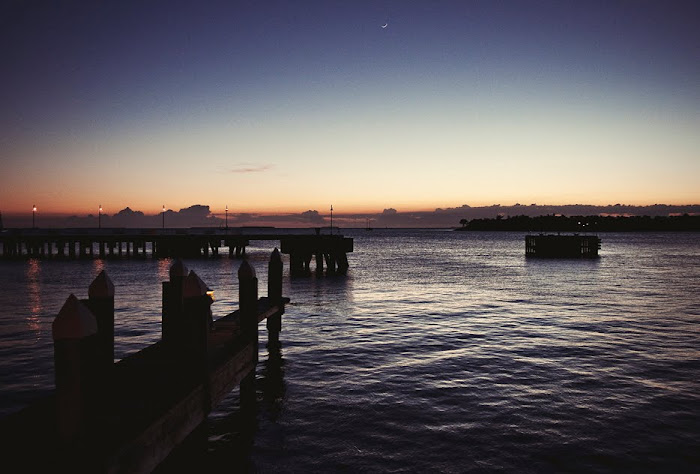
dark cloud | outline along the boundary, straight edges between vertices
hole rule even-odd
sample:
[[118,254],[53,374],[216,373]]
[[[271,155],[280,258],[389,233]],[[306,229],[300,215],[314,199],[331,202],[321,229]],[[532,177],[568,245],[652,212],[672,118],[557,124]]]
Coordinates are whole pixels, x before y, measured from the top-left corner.
[[150,218],[140,211],[134,211],[129,207],[121,210],[113,216],[109,216],[108,214],[103,214],[102,219],[102,225],[106,227],[144,227],[153,225]]
[[245,173],[255,173],[267,171],[273,168],[273,165],[269,164],[256,165],[256,164],[243,163],[235,167],[230,169],[229,172],[238,174]]
[[237,223],[242,224],[254,221],[257,217],[257,214],[245,213],[236,213],[238,214],[229,215],[229,223]]
[[309,211],[302,212],[300,216],[301,216],[302,220],[307,221],[311,223],[317,224],[321,224],[325,223],[325,218],[319,214],[318,210],[307,210]]
[[191,206],[187,208],[183,208],[178,211],[179,215],[187,216],[200,217],[206,217],[211,214],[210,210],[210,206],[197,204]]

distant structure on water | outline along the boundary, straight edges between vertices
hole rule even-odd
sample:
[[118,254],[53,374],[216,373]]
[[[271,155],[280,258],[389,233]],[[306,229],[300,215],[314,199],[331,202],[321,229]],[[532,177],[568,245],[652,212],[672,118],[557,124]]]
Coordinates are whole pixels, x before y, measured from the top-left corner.
[[562,258],[597,258],[600,247],[601,240],[598,236],[590,235],[564,235],[540,234],[538,235],[526,235],[525,240],[527,257]]

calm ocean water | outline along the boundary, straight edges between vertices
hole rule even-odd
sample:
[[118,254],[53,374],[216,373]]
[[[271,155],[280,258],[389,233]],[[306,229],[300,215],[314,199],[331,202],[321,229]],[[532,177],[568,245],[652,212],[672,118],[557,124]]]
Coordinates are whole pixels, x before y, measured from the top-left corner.
[[[524,233],[481,233],[438,231],[345,231],[356,239],[348,276],[290,279],[286,259],[284,293],[293,300],[283,318],[281,368],[267,363],[268,352],[262,343],[257,378],[259,405],[256,430],[252,435],[239,429],[237,389],[213,412],[202,432],[203,444],[192,443],[160,470],[168,472],[200,464],[200,471],[317,472],[484,472],[497,470],[524,472],[698,472],[700,465],[700,235],[696,233],[602,234],[601,258],[593,261],[524,259]],[[160,338],[160,282],[167,279],[169,260],[44,262],[0,262],[0,414],[8,414],[53,388],[51,322],[70,292],[86,298],[88,284],[104,268],[116,285],[117,354],[120,358]],[[221,317],[237,307],[236,259],[185,261],[215,292],[214,314]],[[249,260],[259,273],[261,295],[266,293],[266,267],[272,243],[249,248]]]

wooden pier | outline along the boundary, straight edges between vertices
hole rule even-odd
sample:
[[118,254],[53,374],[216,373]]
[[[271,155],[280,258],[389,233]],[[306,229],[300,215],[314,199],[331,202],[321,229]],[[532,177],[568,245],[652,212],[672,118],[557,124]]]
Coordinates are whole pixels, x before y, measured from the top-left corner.
[[562,258],[594,258],[598,257],[601,241],[598,236],[590,235],[566,235],[540,234],[538,235],[526,235],[525,240],[527,257]]
[[29,258],[52,259],[71,259],[86,258],[103,259],[126,258],[166,258],[170,257],[195,258],[218,257],[222,249],[228,248],[229,258],[244,257],[250,241],[279,241],[282,253],[290,255],[291,273],[296,276],[310,274],[310,261],[316,257],[316,273],[323,273],[324,265],[328,274],[338,273],[345,274],[348,268],[347,252],[353,252],[353,239],[337,235],[322,235],[319,230],[315,234],[255,233],[235,233],[217,229],[9,229],[0,233],[0,257],[6,259],[25,259]]
[[105,273],[101,273],[90,286],[86,301],[70,296],[53,323],[56,388],[52,395],[0,421],[0,431],[4,463],[24,472],[49,472],[132,473],[150,472],[207,417],[209,413],[231,390],[240,385],[240,407],[244,420],[255,417],[255,370],[258,360],[258,323],[267,319],[268,348],[278,348],[282,314],[289,299],[282,297],[282,261],[276,248],[269,261],[268,297],[258,298],[258,284],[254,269],[244,260],[238,272],[240,309],[219,319],[213,320],[210,307],[213,301],[210,290],[194,272],[189,272],[179,260],[170,268],[170,281],[163,283],[162,340],[114,364],[114,286]]

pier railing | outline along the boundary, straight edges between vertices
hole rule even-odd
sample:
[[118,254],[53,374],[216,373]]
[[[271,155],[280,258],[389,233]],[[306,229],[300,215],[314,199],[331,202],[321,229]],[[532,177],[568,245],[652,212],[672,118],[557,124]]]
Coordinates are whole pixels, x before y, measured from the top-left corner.
[[162,340],[114,364],[114,286],[103,270],[89,287],[87,299],[81,300],[70,294],[53,323],[56,389],[53,394],[2,420],[0,424],[5,462],[14,461],[25,473],[48,469],[75,472],[96,472],[125,473],[150,472],[205,419],[211,410],[236,386],[240,386],[240,406],[245,418],[255,417],[255,368],[258,361],[258,323],[267,319],[268,347],[278,347],[282,314],[289,299],[282,297],[282,261],[276,248],[269,261],[268,297],[258,298],[258,281],[253,267],[245,260],[238,269],[239,289],[239,309],[219,319],[213,320],[211,291],[199,277],[178,261],[170,268],[170,280],[163,283],[163,335]]

